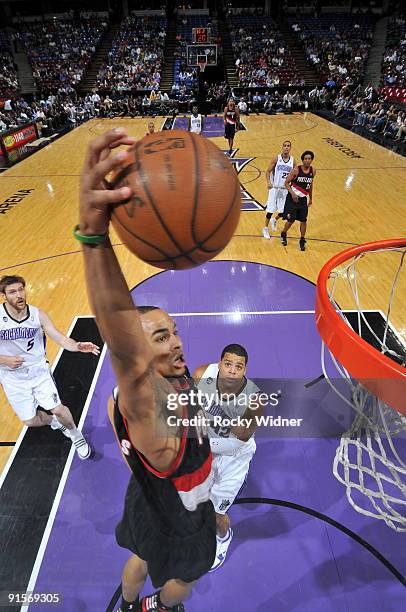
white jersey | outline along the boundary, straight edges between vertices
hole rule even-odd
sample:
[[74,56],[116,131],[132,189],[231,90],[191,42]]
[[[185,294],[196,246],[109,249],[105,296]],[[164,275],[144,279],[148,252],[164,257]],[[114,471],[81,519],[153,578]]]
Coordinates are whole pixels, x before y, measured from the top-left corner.
[[278,188],[285,188],[285,182],[288,175],[294,167],[294,159],[291,155],[288,161],[284,161],[280,153],[277,158],[277,162],[274,169],[273,174],[273,187]]
[[197,386],[203,393],[206,401],[206,416],[213,424],[208,427],[209,437],[234,437],[231,431],[231,426],[225,425],[224,427],[220,422],[223,418],[226,420],[242,417],[246,411],[249,404],[249,397],[259,393],[259,389],[251,380],[247,379],[244,387],[234,400],[233,396],[228,402],[226,398],[222,398],[217,388],[217,379],[219,371],[218,364],[210,364],[203,374]]
[[202,125],[202,118],[201,114],[196,115],[198,116],[191,115],[190,120],[190,132],[196,133],[199,134],[201,133]]
[[[27,306],[27,315],[25,319],[18,321],[11,316],[7,309],[7,305],[3,303],[0,307],[0,355],[11,356],[22,356],[24,359],[23,368],[29,366],[46,364],[45,342],[45,338],[39,317],[39,309],[33,306]],[[0,370],[7,371],[16,371],[9,367],[0,365]]]
[[[248,379],[245,386],[237,397],[237,401],[222,401],[216,398],[217,388],[218,364],[211,364],[205,371],[197,386],[203,393],[206,399],[206,415],[213,424],[208,429],[213,458],[212,468],[213,482],[210,495],[216,514],[225,514],[234,501],[245,482],[248,473],[250,462],[256,450],[256,444],[253,436],[246,442],[237,439],[231,432],[231,428],[225,423],[215,426],[213,422],[214,417],[220,417],[221,419],[242,417],[246,410],[246,403],[249,403],[249,395],[259,393],[258,387]],[[225,451],[221,444],[222,439],[234,440],[234,451]],[[240,398],[248,401],[239,402]]]

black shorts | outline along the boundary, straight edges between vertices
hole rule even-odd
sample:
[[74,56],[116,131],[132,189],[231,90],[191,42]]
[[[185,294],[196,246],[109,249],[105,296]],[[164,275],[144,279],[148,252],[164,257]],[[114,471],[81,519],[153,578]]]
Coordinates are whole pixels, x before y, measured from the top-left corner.
[[225,132],[224,136],[226,139],[230,139],[234,138],[236,131],[236,125],[227,122],[225,125]]
[[283,219],[289,222],[299,221],[300,222],[306,222],[308,214],[308,206],[306,197],[299,197],[298,202],[294,202],[292,198],[290,193],[288,193],[286,198],[283,215]]
[[198,579],[209,571],[214,561],[216,552],[216,522],[214,509],[211,501],[205,502],[202,513],[205,519],[197,532],[185,537],[175,537],[166,535],[158,530],[156,521],[154,521],[142,496],[141,490],[134,477],[132,477],[127,490],[123,517],[116,529],[116,539],[119,546],[128,549],[146,562],[148,566],[148,573],[155,588],[161,588],[169,579],[180,579],[188,583]]

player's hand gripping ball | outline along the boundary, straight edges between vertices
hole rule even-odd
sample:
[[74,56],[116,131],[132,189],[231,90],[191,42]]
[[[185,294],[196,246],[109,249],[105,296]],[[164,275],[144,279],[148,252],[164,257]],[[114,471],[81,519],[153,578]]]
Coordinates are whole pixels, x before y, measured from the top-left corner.
[[131,252],[144,261],[159,268],[170,269],[182,269],[194,267],[211,259],[221,252],[231,239],[238,225],[241,207],[240,187],[237,174],[228,160],[215,144],[199,135],[179,130],[173,130],[147,135],[128,150],[128,158],[111,183],[112,187],[130,186],[133,195],[130,199],[114,207],[111,217],[113,225],[119,236]]

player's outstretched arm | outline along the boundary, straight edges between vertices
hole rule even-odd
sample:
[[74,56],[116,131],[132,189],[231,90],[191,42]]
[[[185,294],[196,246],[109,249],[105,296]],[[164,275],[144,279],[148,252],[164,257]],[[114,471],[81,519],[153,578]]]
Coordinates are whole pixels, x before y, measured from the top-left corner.
[[73,339],[66,336],[57,329],[50,318],[44,311],[40,310],[39,315],[41,325],[45,334],[55,341],[58,345],[67,350],[73,352],[91,353],[95,355],[100,355],[100,348],[92,342],[78,342]]
[[145,338],[139,316],[111,244],[107,236],[109,227],[111,206],[130,198],[132,194],[129,187],[107,190],[104,178],[126,160],[126,151],[111,155],[111,151],[121,145],[129,145],[135,142],[121,129],[116,129],[102,135],[90,143],[81,176],[80,197],[80,235],[85,236],[99,236],[106,235],[106,239],[90,244],[83,243],[83,250],[88,296],[100,331],[109,348],[120,391],[120,412],[127,419],[132,442],[156,469],[165,471],[173,462],[179,449],[179,439],[174,434],[173,427],[170,433],[165,419],[168,394],[173,392],[173,388],[168,381],[157,375],[154,368],[152,351]]
[[[143,400],[150,404],[149,409],[153,407],[151,386],[148,381],[152,360],[152,353],[146,341],[138,314],[108,236],[104,241],[93,244],[83,243],[83,250],[88,296],[101,333],[110,350],[113,364],[118,380],[122,398],[128,397],[136,387],[143,387]],[[81,176],[80,197],[80,233],[85,236],[108,235],[111,206],[131,197],[130,187],[108,190],[105,185],[104,177],[112,171],[118,168],[127,157],[126,150],[110,154],[117,146],[133,144],[135,139],[129,138],[124,130],[116,129],[102,135],[90,143]],[[126,411],[125,400],[119,406]],[[132,413],[132,405],[127,408]]]

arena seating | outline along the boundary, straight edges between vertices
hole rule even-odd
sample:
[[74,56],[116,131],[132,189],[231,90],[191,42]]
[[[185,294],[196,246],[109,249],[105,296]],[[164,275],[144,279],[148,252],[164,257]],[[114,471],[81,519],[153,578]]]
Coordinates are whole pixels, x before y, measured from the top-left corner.
[[278,29],[276,24],[271,18],[255,15],[241,15],[233,15],[229,18],[231,39],[236,60],[236,70],[240,85],[250,87],[269,87],[281,85],[302,85],[305,81],[298,75],[294,59],[290,54],[282,35]]
[[406,78],[405,74],[406,70],[406,21],[404,13],[403,15],[397,15],[391,18],[388,25],[387,43],[382,64],[382,71],[381,84],[399,88],[406,87]]
[[289,22],[293,31],[301,40],[309,60],[318,71],[325,83],[329,81],[331,86],[346,84],[358,84],[361,80],[365,70],[374,31],[376,18],[368,15],[352,15],[340,13],[324,15],[317,17],[299,16],[289,17]]
[[132,16],[123,21],[120,29],[114,41],[106,63],[100,70],[97,79],[98,89],[102,91],[109,90],[128,91],[137,90],[159,90],[166,34],[166,19],[161,16],[138,17]]
[[384,95],[384,99],[388,101],[395,101],[404,104],[406,103],[406,88],[390,87],[386,86],[386,87],[381,88],[380,92]]
[[0,97],[12,96],[18,89],[18,75],[16,70],[14,64],[10,41],[6,31],[0,29]]
[[21,23],[19,31],[19,37],[31,64],[36,85],[39,92],[72,92],[82,79],[84,71],[91,60],[103,34],[108,26],[107,19],[92,14],[88,19],[83,18],[79,21],[55,19],[43,22],[27,23]]

